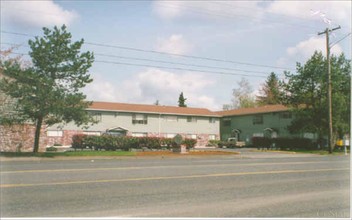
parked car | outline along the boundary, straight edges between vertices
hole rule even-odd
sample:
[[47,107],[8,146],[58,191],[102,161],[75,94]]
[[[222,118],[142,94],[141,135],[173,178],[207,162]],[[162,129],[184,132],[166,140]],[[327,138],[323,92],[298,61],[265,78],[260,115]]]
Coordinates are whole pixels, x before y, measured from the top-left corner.
[[229,138],[225,141],[219,142],[218,145],[220,148],[233,148],[240,147],[240,148],[245,146],[245,142],[241,141],[237,141],[237,138],[236,138],[233,137]]

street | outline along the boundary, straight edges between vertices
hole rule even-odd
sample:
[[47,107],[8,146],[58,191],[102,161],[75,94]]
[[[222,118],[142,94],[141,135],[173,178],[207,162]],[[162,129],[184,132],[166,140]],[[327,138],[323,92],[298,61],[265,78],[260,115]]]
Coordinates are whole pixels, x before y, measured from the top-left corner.
[[247,152],[240,155],[189,157],[139,157],[104,159],[52,159],[2,160],[1,165],[1,217],[236,217],[302,217],[325,218],[350,218],[350,156],[324,156],[297,154],[297,155],[277,153],[253,153]]

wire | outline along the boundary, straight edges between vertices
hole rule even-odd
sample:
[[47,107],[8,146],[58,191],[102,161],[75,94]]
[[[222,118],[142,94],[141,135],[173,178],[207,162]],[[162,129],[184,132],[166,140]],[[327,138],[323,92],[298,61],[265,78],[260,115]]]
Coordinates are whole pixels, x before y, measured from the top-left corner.
[[[103,63],[114,64],[123,65],[134,66],[147,67],[165,69],[169,69],[187,71],[191,71],[207,73],[213,74],[228,75],[242,76],[251,77],[258,77],[265,78],[268,76],[256,75],[245,74],[235,73],[225,72],[213,71],[201,70],[188,68],[170,67],[160,66],[144,64],[130,63],[120,62],[110,61],[98,60],[94,60],[94,62]],[[22,53],[12,52],[12,54],[22,55],[26,56],[30,56],[28,54]]]
[[[189,11],[198,13],[202,14],[206,14],[213,15],[221,17],[230,18],[241,17],[258,19],[258,17],[252,16],[236,13],[226,13],[219,11],[211,10],[203,8],[201,10],[198,8],[193,6],[187,5],[170,5],[162,3],[157,4],[162,7],[177,8],[184,8],[184,9]],[[294,24],[280,21],[266,18],[261,18],[262,21],[269,23],[274,23],[287,25],[305,28],[306,29],[311,29],[316,27],[298,24]],[[227,4],[219,4],[218,2],[218,5],[229,5]],[[220,14],[215,12],[221,12],[221,14]],[[246,7],[241,7],[244,8]]]
[[330,49],[332,47],[346,38],[351,35],[351,32],[349,33],[339,40],[335,42],[330,45]]
[[[151,53],[158,54],[175,56],[188,58],[204,60],[220,62],[227,63],[231,63],[243,65],[261,67],[277,69],[286,70],[292,70],[294,69],[281,67],[274,66],[257,64],[242,62],[230,60],[221,59],[217,58],[204,57],[188,55],[184,55],[180,54],[163,52],[153,50],[149,50],[137,48],[122,46],[113,45],[98,43],[89,42],[85,42],[85,44],[90,45],[104,47],[112,48],[116,48],[126,50],[130,50],[134,51]],[[35,36],[23,33],[21,33],[13,32],[1,30],[2,33],[17,35],[34,37]]]
[[[132,60],[144,61],[161,63],[177,65],[189,66],[194,67],[206,68],[213,69],[218,69],[234,71],[239,71],[249,73],[255,73],[268,75],[268,72],[260,71],[254,71],[241,69],[231,68],[227,68],[214,66],[200,65],[186,63],[172,62],[167,61],[150,59],[133,57],[129,57],[114,55],[108,54],[94,53],[95,56],[99,56],[116,58]],[[14,44],[2,42],[1,44],[7,44],[12,45]],[[23,45],[24,47],[28,47],[29,46]],[[28,55],[26,54],[20,54],[23,55]]]
[[182,70],[200,72],[213,74],[230,75],[244,76],[251,77],[262,77],[267,78],[267,76],[262,76],[245,74],[233,73],[224,72],[212,71],[200,70],[187,68],[169,67],[159,66],[143,64],[128,63],[109,61],[105,61],[95,60],[94,62],[106,63],[115,64],[125,65],[134,66],[139,66],[156,68],[165,69]]

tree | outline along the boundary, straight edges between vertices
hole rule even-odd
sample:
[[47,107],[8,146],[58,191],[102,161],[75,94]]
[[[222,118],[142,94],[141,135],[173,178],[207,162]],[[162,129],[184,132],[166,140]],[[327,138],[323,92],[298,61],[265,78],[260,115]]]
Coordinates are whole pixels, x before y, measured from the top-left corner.
[[0,81],[0,89],[6,94],[17,100],[17,111],[18,115],[35,124],[35,134],[33,152],[38,152],[39,147],[40,131],[44,123],[49,126],[61,122],[69,122],[74,121],[79,126],[93,121],[85,109],[92,103],[85,101],[86,96],[79,90],[92,81],[87,71],[91,67],[94,57],[91,52],[79,53],[84,41],[71,42],[71,34],[66,30],[65,24],[61,28],[56,27],[52,30],[43,27],[44,36],[33,40],[29,40],[30,51],[29,53],[32,63],[31,67],[22,68],[19,62],[1,61],[0,66],[2,72],[5,77]]
[[266,81],[264,85],[263,83],[261,90],[260,91],[261,93],[262,94],[257,96],[257,103],[260,105],[266,105],[281,104],[280,97],[280,87],[279,80],[277,76],[274,72],[271,72]]
[[[298,62],[296,68],[297,74],[293,74],[289,72],[284,72],[288,81],[283,83],[284,95],[285,104],[292,107],[295,114],[295,117],[288,129],[292,132],[309,132],[318,134],[319,140],[328,134],[328,115],[327,92],[326,58],[324,58],[321,52],[315,52],[313,55],[303,66]],[[350,61],[345,58],[344,53],[339,56],[331,56],[331,63],[332,91],[333,135],[333,139],[340,137],[349,132],[350,128],[350,96],[351,92],[350,75],[351,70]]]
[[232,101],[233,105],[233,108],[245,108],[254,107],[256,104],[255,99],[252,94],[253,91],[252,88],[249,83],[245,78],[241,78],[241,80],[236,83],[238,83],[238,87],[234,89],[233,90],[233,97]]
[[182,91],[180,95],[179,94],[178,106],[181,107],[187,107],[187,104],[186,106],[185,102],[187,99],[186,97],[185,99]]

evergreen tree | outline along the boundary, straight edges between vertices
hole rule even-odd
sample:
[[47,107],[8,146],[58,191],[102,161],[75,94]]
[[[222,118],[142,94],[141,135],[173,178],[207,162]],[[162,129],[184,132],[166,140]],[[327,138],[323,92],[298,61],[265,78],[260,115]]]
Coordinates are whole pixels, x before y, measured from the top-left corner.
[[65,24],[60,28],[54,27],[54,29],[43,28],[44,33],[44,37],[37,37],[33,40],[29,40],[30,51],[29,53],[32,63],[31,67],[22,68],[20,62],[10,62],[6,60],[0,62],[0,70],[4,76],[0,81],[0,88],[3,92],[16,100],[17,104],[17,114],[25,119],[34,123],[36,128],[35,133],[33,152],[37,152],[39,148],[40,131],[44,123],[49,126],[61,122],[69,122],[74,121],[78,126],[92,121],[85,109],[91,104],[85,100],[86,96],[80,91],[87,84],[93,81],[87,71],[91,66],[94,59],[93,54],[89,52],[79,53],[83,44],[83,39],[76,42],[71,42],[71,34],[66,30]]
[[178,106],[181,107],[187,107],[187,104],[186,106],[185,102],[187,99],[186,97],[185,99],[182,91],[180,95],[179,94]]
[[[318,134],[319,138],[327,136],[328,130],[328,115],[327,92],[327,70],[326,59],[321,52],[315,52],[311,58],[303,65],[297,62],[296,69],[297,73],[293,74],[289,72],[284,72],[288,81],[283,83],[284,95],[284,100],[285,104],[293,108],[295,117],[288,129],[292,132],[309,132]],[[339,56],[331,56],[332,101],[333,127],[333,140],[337,137],[341,137],[350,131],[351,85],[351,78],[350,74],[351,70],[350,61],[345,58],[344,53]]]
[[279,81],[277,75],[273,72],[271,72],[264,85],[263,83],[262,87],[260,91],[261,93],[262,94],[257,96],[257,103],[260,105],[266,105],[281,104],[280,97],[280,86]]

